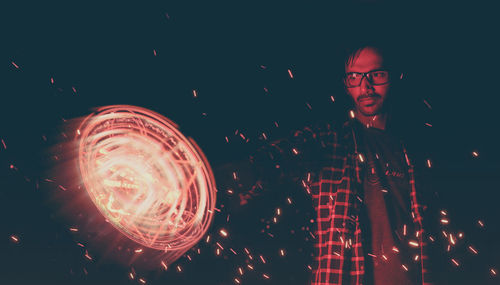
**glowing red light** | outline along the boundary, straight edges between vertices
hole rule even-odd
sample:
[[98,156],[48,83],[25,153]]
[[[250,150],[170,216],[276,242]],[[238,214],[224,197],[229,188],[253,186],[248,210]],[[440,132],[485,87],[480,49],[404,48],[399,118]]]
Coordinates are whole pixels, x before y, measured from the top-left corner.
[[212,220],[216,196],[215,183],[210,166],[203,154],[194,142],[180,133],[176,125],[164,117],[147,109],[133,106],[118,105],[102,107],[85,119],[80,127],[79,146],[79,163],[82,180],[90,197],[99,210],[111,224],[129,238],[147,247],[163,250],[168,254],[164,260],[169,265],[198,242],[206,232]]

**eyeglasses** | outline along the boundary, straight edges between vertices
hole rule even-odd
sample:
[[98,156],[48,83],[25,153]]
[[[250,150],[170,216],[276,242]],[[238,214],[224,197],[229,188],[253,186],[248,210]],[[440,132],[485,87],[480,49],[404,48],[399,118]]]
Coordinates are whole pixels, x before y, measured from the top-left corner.
[[360,86],[362,81],[365,76],[371,85],[381,85],[385,84],[389,82],[389,72],[386,70],[374,70],[366,73],[352,72],[346,73],[344,80],[346,87],[351,88]]

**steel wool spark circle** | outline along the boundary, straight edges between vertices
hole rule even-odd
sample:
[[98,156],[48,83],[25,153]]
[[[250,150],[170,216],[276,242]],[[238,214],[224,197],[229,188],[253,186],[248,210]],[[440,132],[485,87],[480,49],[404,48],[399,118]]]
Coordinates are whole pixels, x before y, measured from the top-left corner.
[[216,197],[215,181],[210,166],[202,152],[193,141],[187,138],[180,132],[175,124],[159,114],[145,108],[123,105],[101,107],[94,113],[87,117],[80,127],[79,152],[79,164],[81,176],[87,191],[92,200],[99,210],[111,224],[129,238],[147,247],[166,251],[166,262],[172,263],[200,240],[207,230],[212,220]]

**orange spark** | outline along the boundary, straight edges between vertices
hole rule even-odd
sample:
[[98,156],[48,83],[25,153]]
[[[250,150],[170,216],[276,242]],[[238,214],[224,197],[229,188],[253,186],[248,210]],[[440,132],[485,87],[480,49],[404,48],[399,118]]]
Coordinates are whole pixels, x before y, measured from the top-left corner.
[[92,258],[89,254],[87,250],[85,251],[85,255],[84,255],[88,260],[92,261]]
[[423,100],[423,101],[428,108],[431,109],[432,109],[431,105],[425,100]]
[[360,162],[364,162],[364,158],[362,154],[357,155],[359,156],[359,158]]
[[13,235],[11,235],[10,238],[14,243],[18,243],[19,242],[19,238],[17,236]]
[[477,250],[471,246],[468,246],[468,249],[475,254],[478,254]]
[[219,232],[221,236],[226,237],[228,236],[228,234],[226,230],[225,229],[221,229]]
[[455,245],[455,240],[452,233],[451,235],[450,233],[449,237],[450,243],[453,245]]
[[408,242],[408,244],[414,247],[418,247],[418,242],[412,240]]

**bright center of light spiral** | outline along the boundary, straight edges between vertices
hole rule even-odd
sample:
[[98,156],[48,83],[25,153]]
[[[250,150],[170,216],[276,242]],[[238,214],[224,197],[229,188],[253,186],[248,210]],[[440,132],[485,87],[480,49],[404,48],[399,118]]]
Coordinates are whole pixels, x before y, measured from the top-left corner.
[[211,222],[215,205],[215,183],[211,169],[203,154],[193,141],[188,139],[180,133],[175,125],[163,116],[144,108],[123,105],[102,107],[84,121],[80,128],[79,155],[79,164],[82,178],[87,191],[93,202],[110,223],[129,238],[147,247],[163,250],[171,254],[167,261],[171,263],[199,241],[207,230]]

